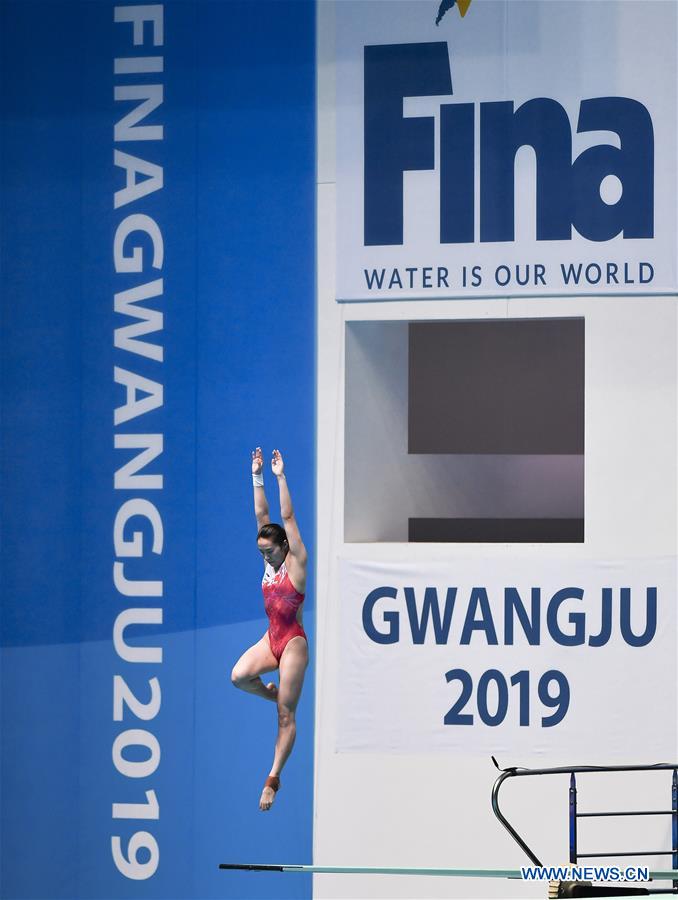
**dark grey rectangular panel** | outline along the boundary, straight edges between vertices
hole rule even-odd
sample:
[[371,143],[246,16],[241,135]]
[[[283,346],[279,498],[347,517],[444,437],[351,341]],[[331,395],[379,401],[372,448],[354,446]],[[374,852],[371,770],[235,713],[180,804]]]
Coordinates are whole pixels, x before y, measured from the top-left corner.
[[533,320],[502,320],[419,322],[409,324],[408,453],[505,454],[584,454],[584,318],[555,318]]
[[409,542],[482,543],[584,543],[584,520],[579,518],[409,518],[408,522]]

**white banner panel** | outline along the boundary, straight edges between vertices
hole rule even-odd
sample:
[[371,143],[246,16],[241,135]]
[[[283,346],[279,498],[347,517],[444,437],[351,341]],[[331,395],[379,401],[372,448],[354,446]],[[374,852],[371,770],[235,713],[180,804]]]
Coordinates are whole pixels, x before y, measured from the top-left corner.
[[436,24],[435,5],[414,0],[347,0],[336,4],[336,68],[337,300],[625,293],[668,293],[676,291],[676,3],[561,0],[473,0],[462,18],[456,4]]
[[[338,859],[449,865],[520,864],[522,856],[491,815],[492,753],[505,766],[642,763],[676,758],[676,293],[676,2],[473,0],[451,4],[436,26],[437,0],[318,3],[318,582],[314,858],[329,865]],[[451,884],[317,878],[314,897],[527,896],[526,885]],[[567,857],[567,778],[561,785],[522,785],[514,800],[544,860]],[[663,823],[587,819],[586,849],[664,846]],[[664,808],[667,783],[655,799],[646,777],[628,808]],[[589,808],[619,809],[619,783],[597,786]],[[547,350],[540,330],[563,339],[564,357]],[[545,390],[549,395],[538,409],[531,404]],[[529,535],[535,522],[550,534]]]
[[337,750],[417,753],[435,751],[484,754],[499,753],[514,759],[537,755],[576,758],[595,742],[597,759],[617,755],[622,746],[627,759],[660,757],[674,741],[676,697],[675,660],[675,562],[670,559],[600,562],[529,559],[495,560],[487,567],[476,560],[404,564],[346,559],[340,560],[341,620],[341,689],[338,701]]

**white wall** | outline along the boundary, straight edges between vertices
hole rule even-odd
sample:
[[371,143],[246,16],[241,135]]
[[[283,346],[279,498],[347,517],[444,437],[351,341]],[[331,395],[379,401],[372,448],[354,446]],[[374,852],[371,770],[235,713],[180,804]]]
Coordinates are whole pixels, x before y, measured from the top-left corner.
[[[429,753],[337,752],[338,715],[345,675],[340,666],[339,558],[388,562],[476,561],[479,573],[516,555],[515,545],[429,545],[344,543],[344,376],[346,323],[355,320],[393,321],[582,315],[586,321],[585,502],[585,544],[520,546],[520,557],[561,560],[563,573],[576,561],[675,559],[677,531],[676,428],[676,363],[678,297],[634,297],[410,301],[351,304],[336,304],[333,3],[318,3],[318,576],[314,863],[321,865],[386,865],[515,868],[528,862],[490,812],[490,791],[497,773],[487,755],[474,752],[473,744],[453,754]],[[503,881],[371,876],[315,876],[314,895],[320,898],[398,897],[543,897],[546,886]],[[505,808],[546,864],[559,864],[567,861],[567,777],[509,782],[505,789]],[[667,808],[670,778],[656,775],[580,779],[582,808]],[[639,844],[649,849],[670,846],[670,819],[590,820],[581,825],[582,843],[592,850]],[[574,758],[512,758],[509,748],[498,760],[504,766],[672,762],[677,756],[676,718],[669,725],[664,758],[628,759],[621,744],[612,758],[599,759],[595,732]],[[666,869],[668,858],[643,858],[635,861]],[[676,681],[676,656],[666,661],[666,679]],[[390,700],[394,717],[400,713],[396,690]],[[620,695],[618,716],[624,718],[624,697]]]

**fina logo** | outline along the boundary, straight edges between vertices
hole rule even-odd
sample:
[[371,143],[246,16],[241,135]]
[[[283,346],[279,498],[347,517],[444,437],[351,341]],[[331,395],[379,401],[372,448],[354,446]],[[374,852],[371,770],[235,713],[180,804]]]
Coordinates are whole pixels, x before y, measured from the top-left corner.
[[[573,227],[586,239],[602,243],[622,234],[624,239],[654,237],[654,131],[651,117],[645,105],[630,98],[609,96],[580,101],[576,133],[604,131],[616,133],[620,145],[602,144],[588,148],[572,161],[572,126],[564,107],[554,99],[540,97],[527,101],[515,110],[513,101],[480,102],[480,170],[479,233],[481,242],[514,242],[514,163],[517,150],[526,145],[533,148],[536,158],[536,240],[571,240]],[[364,47],[364,246],[403,245],[403,172],[434,169],[434,117],[403,117],[403,98],[453,95],[447,42],[428,42]],[[442,103],[440,107],[440,242],[444,244],[473,243],[476,213],[474,196],[476,103]],[[608,175],[616,176],[622,186],[621,198],[612,205],[601,197],[601,184]]]
[[441,0],[435,22],[437,27],[446,13],[456,4],[462,18],[465,16],[469,6],[470,6],[471,0]]

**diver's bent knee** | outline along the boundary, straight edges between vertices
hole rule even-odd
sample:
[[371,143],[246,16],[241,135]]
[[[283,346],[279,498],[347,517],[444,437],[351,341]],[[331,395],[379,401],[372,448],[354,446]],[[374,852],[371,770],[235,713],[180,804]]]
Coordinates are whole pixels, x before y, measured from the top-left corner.
[[234,687],[242,689],[246,683],[250,680],[242,670],[240,670],[235,666],[231,673],[231,681]]

